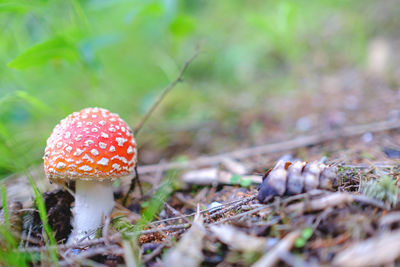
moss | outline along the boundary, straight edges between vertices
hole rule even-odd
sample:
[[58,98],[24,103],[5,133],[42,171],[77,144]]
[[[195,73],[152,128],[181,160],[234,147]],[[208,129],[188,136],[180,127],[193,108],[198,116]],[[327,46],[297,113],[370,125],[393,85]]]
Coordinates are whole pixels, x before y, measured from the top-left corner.
[[395,181],[392,176],[386,175],[382,175],[379,180],[373,179],[361,184],[360,192],[368,196],[389,203],[393,207],[397,206],[398,200],[399,189]]

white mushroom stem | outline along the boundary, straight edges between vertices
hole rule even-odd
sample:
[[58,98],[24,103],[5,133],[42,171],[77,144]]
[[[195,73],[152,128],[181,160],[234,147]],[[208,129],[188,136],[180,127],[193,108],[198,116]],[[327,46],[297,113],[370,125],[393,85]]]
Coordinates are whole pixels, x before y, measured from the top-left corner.
[[112,182],[108,180],[99,181],[93,180],[77,180],[76,181],[74,215],[73,224],[73,230],[69,238],[68,242],[78,242],[87,236],[90,239],[94,238],[96,231],[101,225],[103,223],[106,216],[109,217],[114,206],[114,202],[112,186]]

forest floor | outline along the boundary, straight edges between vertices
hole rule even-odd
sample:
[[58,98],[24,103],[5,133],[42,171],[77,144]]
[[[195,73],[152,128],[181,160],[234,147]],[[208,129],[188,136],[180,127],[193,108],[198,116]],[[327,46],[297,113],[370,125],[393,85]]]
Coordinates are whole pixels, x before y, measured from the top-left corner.
[[[327,265],[348,266],[381,265],[395,263],[400,254],[400,213],[398,203],[399,184],[400,130],[399,91],[391,89],[378,77],[354,70],[318,78],[322,88],[316,92],[299,92],[295,95],[274,97],[264,104],[271,108],[271,114],[257,109],[242,114],[235,129],[230,133],[219,124],[201,125],[177,131],[174,143],[161,154],[145,147],[138,152],[145,155],[146,161],[160,163],[152,165],[141,164],[138,169],[144,189],[143,197],[136,188],[124,207],[121,202],[129,186],[129,179],[122,180],[115,188],[116,205],[110,220],[106,221],[98,239],[86,240],[75,246],[63,244],[71,230],[70,220],[73,198],[68,191],[58,189],[46,181],[40,167],[32,169],[32,175],[43,193],[49,224],[56,236],[59,265],[68,266],[77,264],[115,266],[119,264],[155,266],[262,266],[284,265],[293,266]],[[338,168],[338,184],[331,190],[316,189],[296,195],[275,197],[265,204],[257,201],[258,187],[265,172],[274,166],[279,159],[287,161],[321,161]],[[18,251],[41,254],[41,264],[54,264],[43,236],[42,222],[32,199],[31,188],[25,176],[16,177],[5,181],[8,196],[11,225],[19,241]],[[222,150],[223,154],[217,154],[222,143],[230,148],[240,142],[235,151]],[[174,157],[176,161],[170,162],[161,159]],[[253,132],[242,129],[255,128]]]

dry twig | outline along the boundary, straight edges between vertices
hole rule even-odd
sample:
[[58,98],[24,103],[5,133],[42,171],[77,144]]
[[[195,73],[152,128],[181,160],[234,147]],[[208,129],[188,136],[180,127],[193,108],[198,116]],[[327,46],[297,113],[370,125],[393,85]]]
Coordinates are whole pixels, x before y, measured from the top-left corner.
[[175,80],[170,83],[163,91],[161,94],[146,113],[139,122],[134,129],[134,135],[138,135],[137,134],[143,126],[144,124],[150,116],[169,92],[179,83],[184,80],[182,78],[184,73],[193,60],[197,57],[200,52],[200,46],[199,44],[196,48],[195,52],[184,64]]
[[245,198],[240,201],[239,202],[213,213],[207,216],[205,220],[206,222],[210,222],[211,220],[212,219],[217,217],[229,211],[234,210],[238,208],[243,205],[244,205],[253,200],[257,197],[255,196],[252,196]]
[[388,209],[384,203],[368,197],[342,192],[335,192],[322,197],[317,199],[312,200],[308,202],[302,202],[290,205],[291,206],[286,207],[285,211],[290,212],[294,212],[299,213],[308,211],[312,211],[323,210],[327,208],[342,205],[349,204],[355,201],[358,202],[374,206],[383,209]]
[[301,232],[299,231],[295,231],[288,234],[275,246],[266,254],[259,259],[256,263],[251,266],[254,267],[262,267],[275,266],[276,264],[279,260],[282,254],[289,252],[297,238],[300,236]]
[[[147,120],[154,111],[165,97],[177,84],[183,80],[182,78],[184,73],[192,61],[197,57],[200,52],[200,46],[197,46],[194,54],[185,62],[176,79],[168,85],[146,113],[145,114],[133,130],[134,135],[136,136]],[[130,186],[128,191],[125,196],[122,203],[123,203],[124,207],[130,194],[134,188],[135,181],[137,181],[142,196],[143,196],[143,192],[138,173],[138,169],[135,165],[135,176],[131,180]]]
[[201,157],[190,161],[182,162],[163,163],[151,165],[142,166],[137,169],[140,174],[149,173],[162,170],[175,169],[195,168],[203,166],[215,165],[221,163],[225,158],[242,159],[265,154],[274,153],[296,149],[303,147],[314,145],[344,137],[351,137],[363,134],[370,131],[371,133],[392,130],[400,128],[400,120],[394,121],[382,121],[369,124],[352,126],[341,129],[329,131],[322,133],[312,135],[302,136],[286,141],[249,148],[242,149],[207,157]]

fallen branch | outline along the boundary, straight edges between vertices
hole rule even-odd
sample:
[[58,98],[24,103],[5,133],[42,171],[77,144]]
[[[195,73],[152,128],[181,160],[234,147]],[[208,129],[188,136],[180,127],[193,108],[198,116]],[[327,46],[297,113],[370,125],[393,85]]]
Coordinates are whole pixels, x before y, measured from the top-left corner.
[[202,166],[215,165],[220,163],[227,158],[240,159],[247,158],[259,155],[274,153],[296,149],[307,146],[314,145],[340,138],[361,135],[367,132],[371,132],[371,133],[397,129],[400,128],[400,120],[394,121],[383,121],[362,125],[352,126],[341,129],[329,131],[323,133],[298,137],[294,139],[286,141],[249,148],[242,149],[207,157],[202,157],[192,160],[184,162],[179,162],[163,163],[138,167],[138,171],[140,174],[151,173],[156,171],[174,169],[197,168]]

